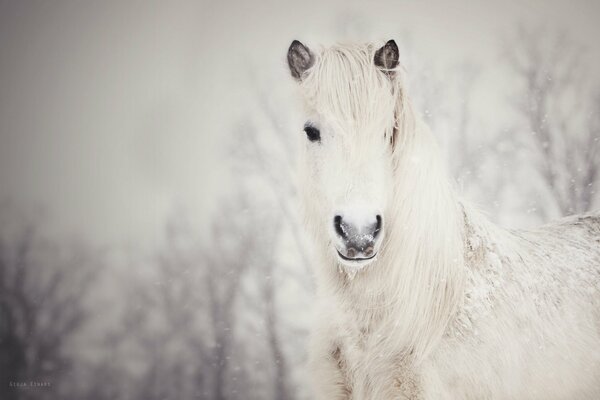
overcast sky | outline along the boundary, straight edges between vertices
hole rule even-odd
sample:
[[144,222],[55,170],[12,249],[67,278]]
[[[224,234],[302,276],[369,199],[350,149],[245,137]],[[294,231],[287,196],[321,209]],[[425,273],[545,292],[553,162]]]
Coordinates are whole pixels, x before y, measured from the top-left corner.
[[[501,124],[503,93],[497,89],[507,73],[498,67],[501,38],[518,23],[562,28],[586,45],[591,69],[600,70],[599,3],[591,0],[569,1],[394,1],[382,2],[350,1],[212,1],[182,3],[137,1],[15,1],[0,1],[0,203],[8,201],[25,211],[44,209],[45,222],[56,234],[82,235],[99,244],[150,244],[160,236],[165,218],[173,209],[183,208],[201,223],[211,214],[221,194],[228,191],[227,133],[240,117],[257,112],[248,84],[250,71],[256,71],[260,81],[281,93],[292,93],[292,83],[286,70],[285,53],[291,40],[298,38],[310,46],[352,39],[373,40],[398,39],[400,43],[411,43],[414,53],[433,62],[442,69],[470,59],[485,70],[479,95],[482,117],[496,125]],[[292,126],[281,134],[297,131]]]

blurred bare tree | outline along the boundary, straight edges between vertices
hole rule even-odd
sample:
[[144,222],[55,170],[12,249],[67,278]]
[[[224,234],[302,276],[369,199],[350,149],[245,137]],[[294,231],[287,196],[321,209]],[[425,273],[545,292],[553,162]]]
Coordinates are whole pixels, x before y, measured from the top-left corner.
[[564,33],[549,32],[545,29],[520,26],[506,44],[505,55],[511,69],[519,81],[520,86],[512,101],[520,122],[522,137],[517,137],[525,148],[531,149],[529,162],[535,162],[537,171],[543,183],[539,195],[540,199],[550,199],[551,201],[540,201],[538,211],[544,220],[558,216],[588,211],[593,207],[596,196],[595,190],[600,164],[598,114],[598,87],[590,84],[590,78],[587,73],[584,49]]
[[[406,66],[411,95],[416,109],[422,116],[441,143],[451,175],[456,181],[462,194],[474,201],[484,205],[487,210],[493,211],[496,217],[502,212],[499,205],[506,189],[511,184],[507,166],[516,163],[511,151],[513,146],[505,131],[498,132],[482,122],[474,106],[474,93],[478,86],[482,68],[474,62],[464,61],[442,71],[437,70],[433,62],[417,55],[410,57]],[[418,52],[418,49],[412,49],[411,40],[406,45],[410,53]]]
[[277,93],[268,84],[261,82],[258,68],[248,70],[252,93],[261,112],[260,117],[253,119],[241,119],[234,131],[232,153],[234,160],[234,171],[248,179],[252,179],[261,183],[270,194],[267,199],[279,210],[286,223],[283,228],[289,232],[293,239],[294,246],[299,258],[299,267],[306,273],[298,277],[308,290],[313,290],[313,283],[310,273],[311,248],[305,237],[301,216],[299,212],[297,181],[295,177],[296,170],[295,159],[297,139],[293,135],[302,131],[301,127],[294,129],[291,116],[278,107],[280,100]]
[[[86,296],[97,270],[97,261],[83,246],[73,246],[67,250],[45,240],[39,235],[35,224],[28,224],[18,232],[4,232],[0,238],[0,383],[0,399],[52,399],[64,397],[69,385],[69,375],[72,371],[75,356],[70,350],[70,345],[90,314],[86,307]],[[11,382],[26,385],[21,387],[11,386]],[[36,382],[42,385],[36,388]]]
[[[287,358],[282,346],[281,330],[276,301],[277,293],[273,284],[278,252],[278,238],[281,233],[281,225],[273,215],[248,199],[247,194],[240,190],[221,203],[218,212],[214,213],[207,235],[203,236],[187,222],[185,216],[174,216],[167,225],[164,245],[151,265],[151,278],[133,281],[121,328],[115,332],[116,342],[128,359],[120,360],[119,364],[140,365],[140,372],[129,374],[128,381],[137,383],[117,394],[102,388],[96,388],[94,398],[174,399],[195,398],[211,400],[276,398],[282,400],[295,398],[289,385]],[[262,321],[262,329],[246,328],[243,322],[248,319]],[[254,360],[265,366],[257,370]]]

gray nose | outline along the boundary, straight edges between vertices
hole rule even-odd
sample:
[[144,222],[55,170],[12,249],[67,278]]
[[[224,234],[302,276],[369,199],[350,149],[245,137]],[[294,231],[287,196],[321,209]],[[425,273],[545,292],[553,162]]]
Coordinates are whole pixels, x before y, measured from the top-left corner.
[[345,254],[341,254],[350,259],[364,258],[373,256],[374,249],[376,240],[381,231],[382,225],[382,219],[380,215],[376,215],[373,219],[371,223],[364,226],[357,226],[348,222],[340,215],[336,215],[333,222],[335,230],[338,236],[343,242],[345,246]]

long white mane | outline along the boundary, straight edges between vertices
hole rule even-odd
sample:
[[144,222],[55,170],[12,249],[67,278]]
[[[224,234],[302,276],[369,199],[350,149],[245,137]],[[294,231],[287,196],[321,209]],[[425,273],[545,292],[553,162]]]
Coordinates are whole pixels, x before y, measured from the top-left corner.
[[[385,313],[387,309],[402,308],[401,319],[393,320],[393,331],[406,330],[401,334],[390,336],[386,340],[403,341],[402,345],[409,351],[424,354],[434,338],[439,337],[458,302],[463,280],[460,271],[463,255],[462,231],[464,218],[451,185],[445,175],[443,162],[436,144],[427,126],[418,119],[408,98],[402,68],[395,69],[393,80],[373,68],[374,46],[365,45],[346,45],[331,47],[322,51],[311,72],[301,85],[310,106],[321,113],[345,117],[338,120],[341,125],[351,123],[359,125],[364,121],[376,121],[378,128],[374,131],[385,132],[385,139],[393,142],[393,194],[387,211],[388,233],[377,263],[352,279],[338,274],[336,268],[328,277],[327,285],[348,294],[346,306],[370,314]],[[359,132],[373,132],[372,127],[360,127]],[[360,140],[373,141],[373,136],[363,135]],[[384,120],[390,115],[395,115],[395,121]],[[393,96],[381,96],[381,92],[391,92]]]

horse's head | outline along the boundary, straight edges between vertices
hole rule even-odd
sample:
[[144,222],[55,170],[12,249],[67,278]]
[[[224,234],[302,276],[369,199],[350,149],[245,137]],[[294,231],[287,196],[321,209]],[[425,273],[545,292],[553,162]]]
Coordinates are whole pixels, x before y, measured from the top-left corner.
[[395,130],[395,112],[398,98],[394,81],[398,62],[398,49],[394,41],[390,41],[379,50],[369,45],[359,46],[336,46],[314,53],[298,41],[293,41],[288,52],[288,61],[291,73],[300,86],[306,106],[307,116],[303,131],[304,139],[301,168],[304,178],[302,190],[305,196],[306,205],[319,230],[328,233],[324,240],[331,239],[331,250],[342,264],[351,267],[360,268],[372,262],[378,254],[385,234],[386,222],[386,208],[392,193],[392,149]]

